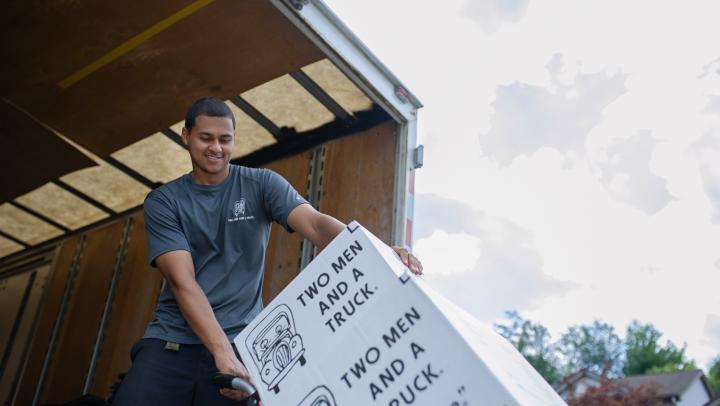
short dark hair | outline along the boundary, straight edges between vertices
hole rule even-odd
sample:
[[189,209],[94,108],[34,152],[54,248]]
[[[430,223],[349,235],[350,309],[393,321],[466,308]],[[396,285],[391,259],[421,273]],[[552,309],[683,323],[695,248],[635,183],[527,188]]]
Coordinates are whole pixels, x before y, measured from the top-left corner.
[[191,105],[187,111],[185,118],[185,128],[189,131],[193,128],[197,117],[202,115],[210,117],[223,117],[230,118],[232,121],[233,128],[235,128],[235,119],[231,109],[221,100],[212,96],[208,97],[204,97],[197,100]]

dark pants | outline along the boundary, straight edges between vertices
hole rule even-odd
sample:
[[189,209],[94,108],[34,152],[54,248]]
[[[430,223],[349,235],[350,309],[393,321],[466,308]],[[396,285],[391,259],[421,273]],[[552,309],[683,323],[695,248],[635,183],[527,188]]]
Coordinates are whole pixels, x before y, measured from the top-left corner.
[[219,393],[219,387],[212,383],[211,379],[217,371],[213,357],[202,344],[195,345],[181,344],[177,351],[165,349],[166,341],[158,339],[144,338],[137,342],[131,349],[132,366],[123,380],[113,401],[112,406],[139,406],[150,405],[154,406],[171,405],[176,406],[189,405],[220,405],[237,406],[244,405],[244,402],[239,402],[225,397]]

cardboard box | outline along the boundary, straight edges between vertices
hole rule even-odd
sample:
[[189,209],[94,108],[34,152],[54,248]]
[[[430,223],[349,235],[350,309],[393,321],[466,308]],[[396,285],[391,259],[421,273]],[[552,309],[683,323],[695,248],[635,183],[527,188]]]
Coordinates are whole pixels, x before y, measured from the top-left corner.
[[410,274],[391,249],[354,221],[294,279],[234,341],[257,386],[264,406],[369,406],[436,405],[459,406],[499,405],[565,405],[563,400],[506,340],[430,289],[419,279]]

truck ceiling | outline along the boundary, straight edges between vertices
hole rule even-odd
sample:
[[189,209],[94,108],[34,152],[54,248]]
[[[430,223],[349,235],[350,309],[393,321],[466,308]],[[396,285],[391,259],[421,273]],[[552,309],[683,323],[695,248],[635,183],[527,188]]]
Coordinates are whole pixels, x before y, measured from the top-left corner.
[[[212,95],[226,101],[236,115],[236,145],[233,157],[235,163],[258,166],[398,117],[372,90],[373,80],[366,78],[359,84],[358,71],[348,60],[338,69],[338,53],[329,54],[327,44],[309,39],[307,26],[301,28],[289,18],[298,2],[255,0],[172,0],[116,2],[84,2],[55,0],[12,2],[0,15],[0,56],[5,62],[0,80],[0,146],[4,152],[0,193],[0,257],[42,245],[137,209],[149,190],[190,170],[190,161],[179,139],[186,107],[197,98]],[[358,41],[358,46],[401,96],[410,98],[413,110],[421,105]],[[349,34],[350,42],[357,40],[320,1],[311,5],[331,17],[331,24]]]

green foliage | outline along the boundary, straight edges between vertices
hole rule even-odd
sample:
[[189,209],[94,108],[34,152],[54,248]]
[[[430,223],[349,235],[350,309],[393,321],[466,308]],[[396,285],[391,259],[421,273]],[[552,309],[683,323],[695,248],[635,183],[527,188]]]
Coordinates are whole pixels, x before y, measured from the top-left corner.
[[637,321],[633,321],[628,328],[625,340],[626,350],[626,357],[623,373],[628,376],[650,373],[669,372],[696,368],[693,362],[686,359],[685,354],[685,347],[679,348],[669,341],[663,346],[658,342],[662,335],[652,324],[642,324]]
[[[596,320],[589,324],[570,327],[554,344],[547,329],[542,324],[523,319],[517,311],[508,311],[506,314],[507,322],[495,324],[496,330],[513,344],[534,368],[551,384],[557,383],[565,376],[585,368],[595,373],[610,378],[646,374],[672,372],[682,370],[697,369],[693,361],[686,358],[685,347],[679,348],[669,340],[663,346],[660,342],[662,335],[652,324],[633,321],[628,328],[624,340],[619,337],[613,326]],[[714,361],[708,373],[708,380],[716,392],[720,394],[720,355]]]
[[648,369],[645,373],[650,374],[657,374],[674,372],[679,371],[696,370],[698,369],[694,362],[695,361],[690,360],[679,364],[672,363],[659,366],[655,366]]
[[535,324],[528,320],[524,320],[516,311],[507,311],[506,316],[508,323],[495,325],[498,332],[512,343],[526,359],[540,374],[545,380],[551,384],[558,382],[561,378],[558,366],[558,360],[553,346],[550,342],[551,338],[547,329],[539,323]]
[[571,326],[559,341],[559,351],[563,356],[565,363],[563,370],[566,375],[585,368],[599,375],[606,376],[611,378],[620,376],[622,372],[622,359],[624,348],[622,340],[614,331],[614,326],[596,320],[590,325]]
[[716,395],[720,395],[720,354],[714,358],[711,364],[710,368],[707,375],[708,380]]

